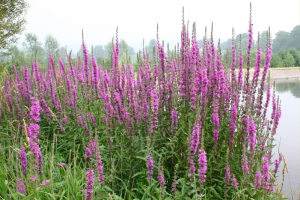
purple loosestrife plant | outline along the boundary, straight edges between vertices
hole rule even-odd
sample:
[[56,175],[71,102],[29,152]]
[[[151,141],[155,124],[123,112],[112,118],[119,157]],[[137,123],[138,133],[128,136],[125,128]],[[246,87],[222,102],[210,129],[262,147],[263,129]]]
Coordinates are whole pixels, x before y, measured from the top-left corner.
[[262,171],[258,170],[255,176],[255,180],[254,187],[259,189],[261,186],[261,172]]
[[87,162],[88,161],[91,156],[92,158],[92,152],[90,148],[86,147],[85,148],[85,162]]
[[249,149],[250,149],[252,154],[254,154],[255,149],[256,135],[256,125],[252,116],[251,119],[249,122],[249,133],[248,131],[249,135],[248,140],[249,145]]
[[279,159],[275,159],[274,163],[275,163],[274,175],[275,177],[278,171],[279,166],[283,159],[283,156],[280,152],[279,155]]
[[199,182],[201,183],[201,187],[203,187],[203,185],[202,185],[206,180],[206,174],[205,176],[207,169],[207,159],[206,152],[202,149],[200,149],[199,152],[198,161],[199,169],[198,173],[199,171]]
[[246,150],[245,148],[244,148],[243,152],[244,150],[242,161],[242,169],[245,173],[249,173],[248,159],[246,154]]
[[146,155],[147,161],[147,166],[148,172],[147,170],[148,178],[150,181],[152,179],[154,167],[152,157],[150,155]]
[[[237,108],[237,103],[234,99],[231,106],[231,118],[229,119],[230,125],[230,131],[229,129],[230,136],[229,140],[230,146],[230,151],[232,154],[233,148],[235,135],[236,129],[237,111],[238,113]],[[237,97],[235,96],[238,94],[234,93],[233,97]]]
[[194,157],[198,150],[199,142],[200,138],[201,124],[201,117],[199,117],[199,121],[195,123],[193,130],[192,135],[190,142],[190,157],[188,159],[190,166],[189,171],[190,169],[190,177],[193,178],[196,171],[194,160]]
[[91,121],[93,125],[93,126],[97,126],[96,120],[95,119],[93,113],[89,113],[91,114],[89,116]]
[[27,164],[28,166],[27,159],[25,149],[26,148],[22,147],[20,149],[20,156],[21,164],[22,172],[25,177],[27,177],[28,172],[27,171]]
[[238,187],[238,183],[236,179],[237,178],[232,178],[231,181],[231,185],[235,187],[236,189]]
[[[20,70],[14,66],[14,77],[4,75],[0,98],[1,107],[0,132],[11,129],[15,131],[22,130],[21,120],[25,119],[26,149],[21,146],[19,155],[21,166],[19,175],[26,176],[26,183],[41,186],[42,175],[43,157],[41,149],[48,151],[50,147],[38,146],[47,143],[40,138],[55,138],[54,133],[59,139],[55,153],[66,154],[70,138],[74,138],[74,144],[81,144],[81,133],[86,133],[84,141],[85,159],[75,167],[87,167],[86,199],[101,198],[101,194],[105,195],[110,189],[117,195],[124,194],[124,200],[134,196],[141,199],[140,193],[133,189],[131,193],[126,192],[121,182],[128,183],[131,187],[137,184],[142,186],[147,184],[154,192],[156,187],[165,187],[163,192],[167,197],[172,192],[175,198],[182,198],[182,188],[194,188],[186,194],[190,197],[199,197],[212,198],[212,185],[225,183],[225,189],[215,189],[222,196],[227,196],[229,200],[235,195],[239,180],[242,190],[248,180],[255,185],[247,184],[249,196],[272,198],[277,192],[272,192],[274,180],[267,176],[270,172],[276,177],[281,158],[276,159],[273,165],[271,159],[273,138],[276,133],[281,115],[280,100],[270,94],[271,86],[268,80],[266,101],[262,104],[264,85],[258,84],[258,76],[262,74],[262,82],[266,82],[266,78],[271,59],[272,51],[269,34],[264,67],[262,71],[262,54],[258,44],[253,79],[249,81],[250,58],[253,39],[252,20],[250,15],[246,58],[243,58],[242,45],[237,49],[233,40],[230,54],[222,55],[220,41],[217,49],[211,33],[210,39],[205,30],[203,45],[198,45],[195,22],[191,35],[183,19],[181,34],[181,42],[174,50],[157,39],[153,54],[148,48],[138,53],[136,62],[131,63],[131,56],[124,58],[124,49],[123,42],[119,43],[118,37],[112,44],[111,58],[105,58],[101,64],[97,63],[95,55],[89,58],[87,47],[83,41],[83,59],[78,58],[72,60],[71,55],[67,55],[68,65],[60,58],[55,59],[49,54],[49,67],[40,64],[40,70],[37,62],[32,62],[31,69],[26,67]],[[141,179],[133,174],[139,174],[140,165],[143,161],[135,158],[146,149],[146,138],[150,138],[147,144],[147,154],[145,159],[147,167],[147,178]],[[154,174],[154,162],[148,149],[154,155],[161,155],[163,162],[159,163],[158,173]],[[62,163],[57,163],[58,172],[62,173],[67,166]],[[22,134],[12,134],[11,137],[19,141]],[[267,115],[268,107],[272,108],[271,121]],[[243,75],[243,66],[247,62],[247,73]],[[110,176],[106,176],[104,172],[108,173],[106,165],[110,167]],[[98,136],[104,151],[99,150]],[[26,192],[32,195],[32,186]],[[223,152],[228,149],[227,159]],[[114,168],[122,170],[115,174]],[[40,137],[41,129],[46,133]],[[94,176],[97,180],[94,187]],[[189,180],[188,184],[181,180]]]
[[269,182],[270,178],[269,171],[269,158],[267,154],[264,158],[263,163],[262,169],[263,171],[263,189],[268,190],[269,188]]
[[236,53],[234,41],[234,30],[231,31],[233,31],[232,36],[231,54],[232,58],[231,71],[231,79],[232,83],[235,83],[236,81],[236,76],[235,72],[236,64]]
[[83,39],[83,35],[82,37],[82,46],[84,57],[84,72],[86,79],[86,83],[89,84],[89,61],[88,52],[85,44]]
[[230,179],[231,173],[230,174],[230,169],[227,165],[227,167],[225,167],[225,181],[228,185],[230,183]]
[[250,89],[249,80],[250,67],[251,61],[250,56],[251,58],[251,50],[253,42],[253,32],[252,15],[252,6],[250,2],[250,14],[248,34],[249,40],[248,38],[247,51],[247,68],[245,80],[244,95],[244,99],[246,99]]
[[159,103],[159,102],[156,90],[154,87],[151,92],[151,99],[152,103],[151,107],[152,111],[151,128],[151,132],[153,133],[155,128],[157,127],[158,119]]
[[252,84],[252,88],[253,92],[256,92],[255,88],[257,87],[257,84],[260,72],[261,64],[261,59],[262,59],[260,46],[259,45],[259,34],[258,36],[258,41],[257,48],[256,59],[254,72],[253,77]]
[[96,140],[96,155],[95,153],[96,159],[96,167],[98,174],[98,181],[99,181],[101,185],[105,185],[104,178],[105,180],[104,173],[103,164],[100,150],[99,149],[99,144],[97,138]]
[[35,174],[33,174],[29,182],[29,183],[33,183],[36,182],[37,178],[37,175]]
[[219,136],[219,130],[218,130],[220,125],[219,118],[219,114],[218,110],[219,111],[218,105],[218,101],[217,97],[214,101],[213,107],[213,111],[212,118],[214,127],[213,134],[213,140],[215,148],[217,147]]
[[28,128],[27,126],[27,132],[29,139],[30,150],[33,154],[33,156],[38,167],[39,174],[42,175],[43,173],[43,166],[42,168],[43,161],[42,154],[40,148],[38,144],[39,140],[38,138],[39,134],[39,130],[40,128],[38,124],[35,124],[40,121],[40,112],[41,106],[40,108],[39,102],[35,97],[31,97],[30,117],[33,123],[32,122]]
[[31,91],[30,90],[30,85],[29,80],[30,76],[28,70],[28,68],[26,67],[24,67],[24,98],[26,102],[27,100],[28,102]]
[[91,200],[93,195],[93,191],[94,179],[94,170],[91,169],[87,171],[86,174],[86,179],[87,181],[86,188],[85,192],[86,190],[86,200]]
[[171,132],[173,132],[177,129],[178,123],[178,112],[176,106],[171,112],[171,117],[172,121]]
[[26,194],[26,189],[24,184],[21,180],[21,179],[18,178],[17,181],[16,188],[17,186],[17,191],[22,194]]
[[241,43],[240,41],[240,45],[239,58],[239,62],[238,66],[239,64],[238,79],[238,84],[237,82],[239,90],[240,91],[243,85],[243,65],[244,63],[242,49],[241,51],[242,47]]
[[176,181],[175,180],[172,184],[172,189],[171,189],[173,193],[176,193],[178,182]]
[[158,174],[157,180],[159,181],[160,187],[161,196],[163,197],[163,192],[165,185],[165,181],[164,176],[162,171],[161,170]]

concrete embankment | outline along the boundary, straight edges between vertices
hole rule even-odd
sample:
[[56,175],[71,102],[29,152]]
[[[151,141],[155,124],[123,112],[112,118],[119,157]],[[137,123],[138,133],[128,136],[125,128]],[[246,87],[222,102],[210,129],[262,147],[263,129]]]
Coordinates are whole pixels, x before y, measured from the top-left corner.
[[[276,82],[285,80],[288,81],[300,81],[300,68],[293,68],[291,69],[270,69],[269,71],[271,79],[272,80],[276,80]],[[250,72],[250,77],[254,76],[253,75],[253,68]],[[261,74],[262,72],[261,70],[259,79],[261,78]]]

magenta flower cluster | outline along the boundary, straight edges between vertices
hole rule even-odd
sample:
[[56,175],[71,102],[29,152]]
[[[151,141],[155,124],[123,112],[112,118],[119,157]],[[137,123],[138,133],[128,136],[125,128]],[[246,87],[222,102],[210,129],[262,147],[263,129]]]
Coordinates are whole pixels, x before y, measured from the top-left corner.
[[86,193],[86,200],[91,200],[93,195],[93,191],[94,179],[94,170],[88,170],[86,173],[86,177],[87,181],[86,190],[85,189]]
[[149,181],[150,180],[151,180],[153,175],[154,165],[153,164],[153,160],[151,156],[150,155],[146,155],[147,161],[147,165],[148,171],[147,172]]

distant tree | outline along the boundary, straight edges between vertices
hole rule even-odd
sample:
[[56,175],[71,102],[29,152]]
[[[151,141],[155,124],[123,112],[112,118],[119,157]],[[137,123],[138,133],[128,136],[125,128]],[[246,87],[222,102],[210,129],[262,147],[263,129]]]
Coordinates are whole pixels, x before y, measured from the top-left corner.
[[[295,60],[295,66],[300,66],[300,51],[298,50],[297,52],[296,48],[293,47],[288,50],[291,55],[292,55]],[[300,38],[300,35],[299,36]]]
[[296,83],[297,82],[294,83],[288,83],[291,84],[290,89],[290,90],[295,97],[300,98],[300,84],[299,86],[298,82]]
[[[126,40],[121,39],[119,42],[120,51],[119,52],[119,56],[121,61],[126,61],[126,53],[129,57],[129,55],[134,55],[134,49],[132,47],[128,46],[128,44],[124,41]],[[112,54],[112,42],[107,43],[104,47],[105,57],[106,58],[110,58]]]
[[93,53],[96,58],[100,57],[104,58],[105,56],[105,52],[103,46],[104,45],[95,45],[93,49]]
[[152,61],[153,61],[153,50],[155,49],[156,54],[157,52],[157,41],[155,39],[151,39],[146,47],[148,55],[149,55],[149,60]]
[[24,66],[26,62],[26,58],[24,52],[15,45],[11,45],[9,49],[7,50],[7,54],[2,54],[2,56],[0,60],[0,77],[2,73],[14,74],[13,68],[14,64],[16,67]]
[[283,67],[284,65],[283,61],[281,57],[278,53],[273,53],[275,54],[272,54],[271,66],[270,67],[272,68]]
[[1,0],[0,7],[0,52],[4,51],[6,49],[12,44],[16,42],[18,38],[17,35],[21,33],[24,29],[24,26],[26,22],[25,17],[26,12],[28,7],[29,7],[28,3],[24,0]]
[[128,47],[128,54],[131,55],[135,55],[135,52],[133,47],[129,46]]
[[129,56],[128,51],[128,44],[124,41],[126,40],[121,39],[120,43],[119,46],[120,44],[120,49],[119,56],[120,60],[125,62],[126,60],[126,56]]
[[13,45],[12,47],[11,45],[10,51],[12,54],[12,59],[13,64],[18,66],[26,64],[25,63],[25,53],[15,45]]
[[[30,64],[30,60],[31,61],[37,56],[41,58],[45,58],[46,57],[46,53],[44,49],[42,48],[42,44],[38,39],[36,35],[32,33],[26,33],[25,36],[25,40],[22,44],[25,51],[27,63],[26,63],[27,65]],[[37,55],[34,54],[38,53],[37,54]]]
[[267,43],[267,31],[263,31],[260,35],[260,47],[263,52],[265,52],[266,47]]
[[[247,50],[247,46],[249,38],[248,33],[243,33],[241,34],[237,34],[236,39],[235,37],[236,50],[239,51],[240,49],[240,43],[242,46],[242,51],[246,51]],[[240,42],[240,38],[241,36],[241,40]]]
[[199,48],[202,49],[203,49],[203,39],[199,39],[201,40],[198,40]]
[[127,56],[134,55],[135,53],[133,47],[129,46],[125,41],[126,40],[121,39],[120,44],[120,51],[119,55],[122,62],[123,61],[125,62],[127,58],[126,59],[126,54]]
[[52,54],[55,58],[56,56],[56,51],[58,50],[59,46],[59,44],[56,38],[53,36],[49,34],[49,35],[46,36],[45,41],[45,47],[47,54]]
[[221,43],[220,45],[222,50],[230,50],[231,48],[232,43],[232,39],[228,39],[227,41]]
[[64,61],[62,62],[67,62],[67,55],[66,54],[70,52],[66,52],[66,48],[61,46],[60,48],[59,46],[58,53],[59,58],[60,58]]
[[291,67],[295,66],[296,61],[295,60],[292,54],[288,52],[285,54],[284,60],[283,58],[284,66],[287,67]]
[[289,47],[293,47],[297,50],[300,50],[300,25],[298,25],[294,27],[290,34],[289,41]]
[[39,41],[38,40],[37,36],[32,33],[25,33],[25,41],[23,42],[23,46],[25,50],[31,52],[35,52],[37,49],[37,47],[42,46],[41,42]]
[[110,58],[112,54],[112,42],[110,42],[108,43],[104,46],[105,55],[105,58]]
[[277,52],[284,49],[287,49],[288,47],[289,40],[290,34],[289,32],[281,31],[280,31],[276,33],[276,36],[274,40],[273,41],[273,45],[272,45],[274,53],[275,52]]

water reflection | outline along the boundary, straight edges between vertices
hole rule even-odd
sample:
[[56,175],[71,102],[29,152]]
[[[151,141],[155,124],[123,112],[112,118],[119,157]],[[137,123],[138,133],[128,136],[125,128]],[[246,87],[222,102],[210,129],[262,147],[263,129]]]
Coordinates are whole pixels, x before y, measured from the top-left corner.
[[289,91],[291,91],[292,95],[297,98],[300,98],[300,81],[298,82],[283,82],[275,83],[276,87],[274,88],[276,88],[276,92],[280,93],[278,94],[283,93]]
[[[274,138],[277,146],[275,149],[273,160],[279,157],[278,156],[277,150],[280,142],[280,147],[279,151],[285,155],[287,165],[289,170],[289,174],[286,173],[284,183],[283,192],[287,198],[292,199],[292,194],[298,190],[300,190],[300,125],[300,81],[280,80],[275,80],[275,91],[281,101],[282,115],[279,124],[278,128],[277,133]],[[280,184],[281,186],[282,175],[280,172],[278,178]],[[281,163],[280,171],[282,171],[283,166]],[[269,115],[270,114],[270,110],[268,110]]]

